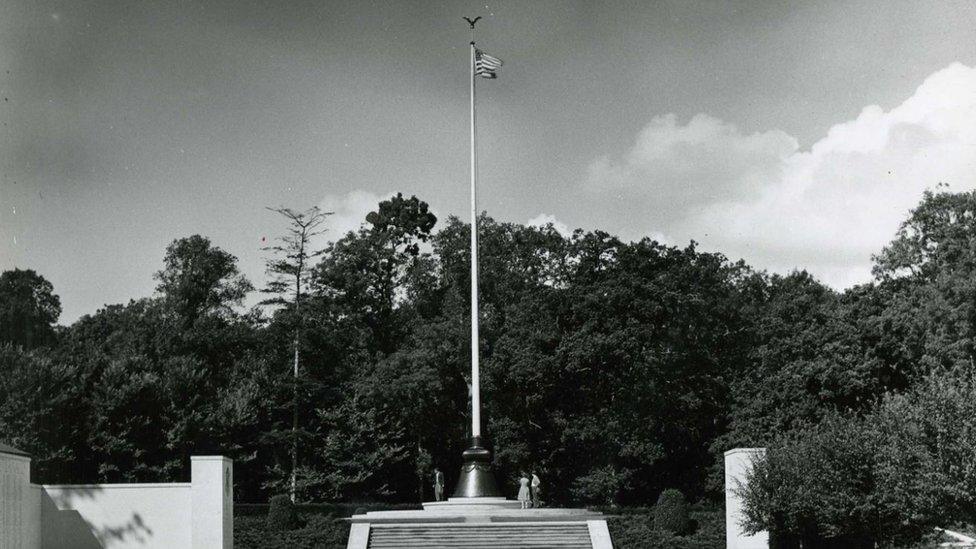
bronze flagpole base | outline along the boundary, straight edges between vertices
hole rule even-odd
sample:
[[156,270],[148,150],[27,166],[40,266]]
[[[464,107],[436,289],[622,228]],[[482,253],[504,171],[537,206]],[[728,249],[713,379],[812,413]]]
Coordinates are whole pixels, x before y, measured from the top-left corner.
[[499,497],[503,495],[497,486],[491,466],[491,452],[483,444],[482,437],[471,437],[471,446],[463,452],[463,462],[459,479],[453,497],[462,498],[489,497]]

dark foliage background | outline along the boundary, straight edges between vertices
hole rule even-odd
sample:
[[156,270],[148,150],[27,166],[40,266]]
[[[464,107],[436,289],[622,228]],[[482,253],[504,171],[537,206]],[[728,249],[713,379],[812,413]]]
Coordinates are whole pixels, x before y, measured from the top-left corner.
[[[650,241],[625,242],[599,231],[562,235],[554,230],[482,219],[483,387],[487,433],[495,445],[499,479],[514,493],[519,470],[536,470],[553,504],[651,505],[665,488],[677,488],[692,502],[722,493],[722,451],[736,447],[805,448],[811,452],[864,429],[844,425],[867,421],[916,426],[886,431],[920,447],[905,460],[937,462],[939,440],[912,402],[958,387],[973,373],[976,307],[976,194],[928,193],[890,244],[875,257],[875,281],[837,293],[803,271],[773,276],[717,254]],[[292,395],[299,394],[299,501],[417,502],[431,497],[432,469],[439,466],[452,486],[467,433],[469,226],[454,218],[437,222],[420,199],[398,196],[377,206],[358,231],[337,236],[317,259],[300,313],[289,305],[244,311],[240,302],[254,287],[239,274],[234,257],[198,234],[176,240],[164,251],[156,294],[96,311],[65,327],[55,325],[61,307],[52,287],[38,272],[15,270],[0,274],[0,438],[33,454],[35,481],[76,483],[186,480],[190,454],[225,454],[235,459],[237,499],[257,503],[284,491],[290,472]],[[869,497],[883,499],[891,512],[912,514],[919,504],[897,494],[914,480],[889,464],[881,493],[875,471],[837,509],[843,514]],[[958,488],[939,500],[961,519],[975,508],[968,499],[950,496],[971,486],[948,469],[940,473]],[[864,534],[826,526],[830,517],[796,511],[797,523],[826,535]],[[880,457],[904,448],[865,436]],[[290,376],[297,329],[302,359],[298,380]],[[946,450],[974,464],[973,445]]]

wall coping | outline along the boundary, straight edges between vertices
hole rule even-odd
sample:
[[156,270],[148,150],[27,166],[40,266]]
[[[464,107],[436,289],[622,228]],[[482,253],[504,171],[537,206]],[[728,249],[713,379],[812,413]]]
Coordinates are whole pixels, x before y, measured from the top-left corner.
[[30,458],[30,454],[14,447],[0,442],[0,453],[5,454],[22,457]]
[[228,457],[220,455],[214,455],[210,456],[190,456],[191,461],[223,461],[232,462],[232,460]]
[[740,453],[756,454],[760,454],[765,452],[767,448],[760,447],[756,448],[737,448],[724,452],[724,456],[728,456]]
[[121,483],[117,484],[45,484],[39,486],[45,489],[95,489],[99,490],[108,489],[134,489],[157,488],[188,488],[192,487],[192,483]]

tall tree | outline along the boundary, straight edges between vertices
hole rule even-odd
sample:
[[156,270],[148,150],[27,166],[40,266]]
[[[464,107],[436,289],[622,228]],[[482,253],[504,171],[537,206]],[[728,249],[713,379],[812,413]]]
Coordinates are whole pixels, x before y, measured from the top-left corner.
[[[363,351],[347,390],[358,402],[345,404],[350,409],[363,402],[377,418],[391,415],[386,410],[395,410],[392,422],[412,427],[407,433],[413,439],[402,443],[412,449],[420,496],[426,477],[430,455],[429,422],[435,417],[421,412],[433,399],[430,393],[437,384],[430,376],[433,365],[417,363],[428,355],[408,340],[417,325],[419,308],[424,306],[420,294],[435,284],[430,256],[421,249],[429,239],[437,218],[429,210],[428,204],[414,196],[406,198],[398,194],[378,204],[377,208],[366,216],[366,221],[357,232],[351,232],[331,246],[316,271],[316,299],[319,309],[340,318],[343,332],[360,335],[354,345]],[[404,460],[407,452],[392,451],[384,454],[387,464]]]
[[286,218],[289,224],[286,234],[278,239],[279,243],[263,249],[273,255],[267,262],[267,272],[270,278],[263,292],[274,295],[261,304],[283,306],[293,324],[293,374],[290,483],[289,494],[292,501],[296,500],[298,460],[298,433],[299,417],[298,386],[300,371],[300,349],[304,320],[302,304],[307,296],[314,260],[325,250],[315,250],[312,243],[314,237],[325,232],[322,226],[330,212],[322,212],[316,206],[301,213],[284,207],[268,209]]
[[199,234],[175,240],[167,247],[164,259],[164,268],[153,275],[159,283],[156,289],[162,296],[166,304],[189,326],[202,316],[208,314],[227,315],[233,305],[239,305],[253,287],[239,271],[234,256],[218,247],[212,245],[209,239]]
[[377,209],[366,216],[366,221],[357,233],[350,233],[332,245],[316,272],[316,286],[321,296],[334,308],[346,314],[358,317],[368,326],[372,340],[370,351],[388,355],[396,349],[398,340],[402,337],[405,320],[400,304],[407,302],[408,293],[415,290],[410,283],[417,267],[423,268],[427,254],[421,253],[421,246],[428,241],[437,219],[428,209],[428,204],[415,197],[406,198],[399,194],[379,203]]
[[54,324],[62,311],[59,297],[53,293],[53,285],[43,277],[32,270],[13,269],[0,274],[0,343],[7,342],[30,349],[51,342],[54,336]]
[[976,191],[962,193],[926,192],[922,200],[901,226],[893,241],[875,257],[874,273],[879,282],[879,289],[886,294],[887,305],[881,316],[882,321],[891,327],[887,332],[899,335],[881,350],[890,354],[907,355],[908,360],[899,362],[910,364],[915,374],[924,375],[930,370],[942,367],[971,365],[976,359]]

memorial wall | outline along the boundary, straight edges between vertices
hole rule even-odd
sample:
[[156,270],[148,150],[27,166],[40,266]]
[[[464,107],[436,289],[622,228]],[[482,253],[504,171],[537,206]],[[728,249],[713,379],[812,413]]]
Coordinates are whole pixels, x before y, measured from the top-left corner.
[[5,446],[0,448],[0,549],[61,549],[138,548],[145,549],[182,547],[189,548],[233,548],[233,477],[231,460],[220,456],[191,456],[191,483],[60,485],[35,485],[30,483],[30,458],[21,452]]

